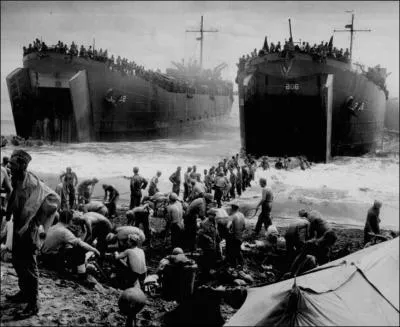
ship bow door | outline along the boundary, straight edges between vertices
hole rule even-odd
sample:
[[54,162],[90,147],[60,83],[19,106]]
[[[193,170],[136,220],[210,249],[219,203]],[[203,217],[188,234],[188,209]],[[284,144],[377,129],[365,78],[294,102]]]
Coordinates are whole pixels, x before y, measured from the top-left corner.
[[332,112],[333,90],[333,82],[334,74],[328,74],[326,78],[326,82],[323,88],[322,96],[323,98],[324,111],[326,116],[326,141],[325,158],[325,162],[328,162],[331,158],[331,145],[332,123]]
[[91,108],[90,97],[88,85],[88,81],[87,74],[86,70],[81,70],[76,74],[69,80],[71,96],[73,106],[73,110],[76,124],[77,138],[79,142],[86,142],[92,140]]
[[33,122],[32,97],[32,91],[29,73],[29,69],[25,68],[18,68],[11,72],[6,78],[12,109],[16,131],[17,135],[26,138],[32,135],[31,134]]

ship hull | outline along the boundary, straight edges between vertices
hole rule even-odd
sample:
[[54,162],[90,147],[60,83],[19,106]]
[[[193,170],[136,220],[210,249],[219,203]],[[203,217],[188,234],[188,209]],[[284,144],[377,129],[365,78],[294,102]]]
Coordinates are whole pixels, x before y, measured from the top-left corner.
[[269,54],[250,68],[238,74],[240,118],[242,149],[254,155],[288,156],[305,155],[314,161],[327,161],[334,155],[360,155],[372,150],[380,144],[383,130],[386,101],[385,92],[363,75],[352,70],[349,64],[329,59],[324,63],[314,62],[309,55],[296,54],[291,58],[283,58],[276,54]]
[[34,53],[24,56],[23,68],[18,68],[8,75],[7,81],[17,135],[27,138],[42,138],[65,142],[113,141],[134,140],[176,136],[189,130],[197,131],[210,121],[217,121],[230,114],[233,101],[232,93],[227,91],[222,94],[190,94],[169,91],[139,76],[122,74],[118,71],[111,71],[104,63],[78,57],[71,58],[63,54],[51,53],[44,57]]

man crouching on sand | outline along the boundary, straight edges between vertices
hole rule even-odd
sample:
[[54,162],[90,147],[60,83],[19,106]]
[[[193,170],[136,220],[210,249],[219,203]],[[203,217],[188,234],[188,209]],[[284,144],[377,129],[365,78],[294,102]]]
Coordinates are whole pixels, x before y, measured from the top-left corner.
[[8,295],[6,299],[16,302],[26,302],[28,303],[22,314],[27,317],[37,314],[39,310],[38,303],[38,270],[36,258],[36,254],[38,249],[38,226],[43,225],[45,232],[50,227],[61,201],[58,195],[46,185],[35,175],[27,170],[28,165],[32,158],[28,153],[22,150],[15,150],[12,154],[9,162],[12,176],[12,185],[13,189],[7,209],[7,220],[13,215],[14,227],[13,235],[12,258],[13,265],[18,277],[18,283],[21,290],[14,295]]

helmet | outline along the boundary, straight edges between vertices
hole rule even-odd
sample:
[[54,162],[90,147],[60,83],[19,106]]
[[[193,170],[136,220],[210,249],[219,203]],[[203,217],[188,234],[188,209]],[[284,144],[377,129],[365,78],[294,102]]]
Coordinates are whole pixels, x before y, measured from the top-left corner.
[[172,253],[173,255],[182,254],[184,253],[182,249],[183,248],[177,247],[173,249]]
[[169,200],[171,201],[175,201],[178,200],[178,195],[176,193],[172,192],[169,196]]

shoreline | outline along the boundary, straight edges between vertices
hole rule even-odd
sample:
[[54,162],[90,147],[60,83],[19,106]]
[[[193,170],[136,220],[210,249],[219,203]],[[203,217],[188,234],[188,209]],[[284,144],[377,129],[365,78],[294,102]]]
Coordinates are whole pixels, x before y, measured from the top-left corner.
[[[287,227],[290,223],[299,219],[298,214],[299,210],[306,207],[318,210],[333,227],[343,229],[363,229],[367,212],[372,204],[360,203],[350,203],[342,201],[324,201],[320,202],[312,201],[303,196],[297,197],[287,196],[287,192],[283,192],[279,190],[274,190],[274,185],[272,185],[274,193],[274,200],[271,214],[277,227]],[[104,194],[102,188],[102,184],[112,184],[119,190],[120,196],[118,204],[119,209],[123,211],[128,210],[130,198],[129,180],[125,179],[120,175],[115,177],[107,177],[102,179],[98,177],[99,181],[95,188],[92,198],[93,200],[102,201]],[[258,219],[250,217],[254,214],[254,209],[259,201],[261,192],[259,185],[252,181],[252,186],[246,190],[238,200],[241,205],[241,209],[250,224],[255,224]],[[50,173],[45,174],[33,172],[54,190],[58,182],[58,175]],[[394,225],[385,224],[384,214],[389,212],[393,215],[399,214],[396,208],[390,212],[391,209],[383,206],[386,211],[381,211],[381,228],[399,231],[399,227]],[[170,192],[172,187],[170,181],[165,181],[166,177],[164,176],[163,181],[159,183],[159,187],[160,191],[166,193]],[[307,194],[307,189],[301,190],[297,188],[296,192]],[[78,176],[79,182],[83,181],[85,178]],[[143,191],[143,196],[147,195],[147,189]],[[275,189],[281,186],[276,184]],[[347,217],[359,217],[359,219],[353,218]]]

